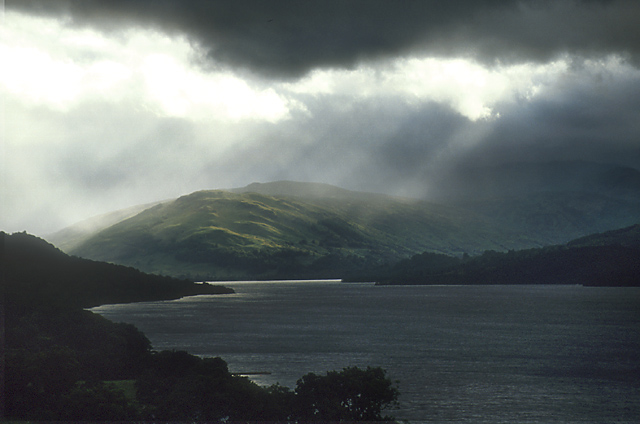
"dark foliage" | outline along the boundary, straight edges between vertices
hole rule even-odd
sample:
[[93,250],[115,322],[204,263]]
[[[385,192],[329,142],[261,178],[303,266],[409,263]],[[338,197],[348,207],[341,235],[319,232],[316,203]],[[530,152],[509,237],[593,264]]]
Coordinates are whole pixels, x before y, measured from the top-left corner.
[[138,399],[149,418],[163,420],[231,421],[236,422],[254,421],[267,422],[317,422],[386,421],[394,418],[381,415],[384,409],[396,405],[399,393],[382,369],[369,367],[365,370],[353,367],[339,371],[330,371],[324,377],[311,373],[304,376],[298,381],[295,391],[276,385],[266,388],[260,387],[246,378],[234,376],[229,373],[225,362],[219,358],[198,358],[185,352],[165,351],[153,355],[150,367],[137,381]]
[[640,234],[637,225],[628,228],[592,236],[571,242],[566,245],[506,252],[486,251],[480,256],[459,258],[431,253],[425,253],[399,262],[393,266],[379,269],[375,280],[382,283],[395,284],[578,284],[590,286],[640,286]]
[[260,420],[277,421],[287,419],[290,414],[291,392],[284,388],[280,391],[275,387],[271,389],[264,389],[244,377],[233,376],[227,369],[227,364],[220,358],[200,358],[181,351],[175,352],[165,351],[153,355],[147,369],[137,380],[137,396],[148,418],[173,421],[177,420],[218,421],[222,420],[243,421],[256,421]]
[[298,381],[295,393],[297,413],[297,418],[303,421],[327,422],[348,421],[388,421],[394,418],[382,415],[382,410],[396,404],[399,392],[385,375],[385,371],[379,368],[368,367],[365,371],[353,366],[340,372],[334,371],[329,372],[324,376],[319,376],[313,373],[307,374]]
[[[1,266],[3,297],[2,311],[5,321],[3,386],[0,418],[10,420],[82,422],[124,421],[303,422],[309,418],[332,417],[339,421],[352,420],[381,420],[381,409],[396,401],[398,394],[380,368],[369,368],[365,371],[350,368],[321,377],[310,374],[302,378],[295,392],[283,386],[260,387],[246,378],[230,374],[226,364],[221,358],[202,358],[179,351],[152,352],[149,340],[132,325],[113,322],[82,308],[104,302],[179,297],[211,288],[164,277],[150,276],[124,267],[71,258],[40,239],[24,234],[3,236]],[[128,394],[120,388],[123,382],[136,392]],[[328,406],[317,416],[316,408],[321,403]],[[325,394],[331,398],[325,402],[322,398]]]
[[191,281],[143,273],[133,268],[68,256],[43,240],[25,233],[15,233],[11,235],[0,233],[0,243],[3,247],[2,266],[5,282],[5,292],[8,299],[31,305],[41,304],[43,308],[51,303],[73,307],[90,307],[102,304],[174,299],[189,295],[229,293],[233,290],[224,287],[205,284],[196,284]]
[[149,360],[151,345],[147,338],[132,325],[114,323],[85,310],[50,304],[44,307],[8,302],[5,306],[6,337],[5,342],[5,417],[26,420],[125,420],[136,419],[139,415],[137,410],[121,393],[106,386],[103,381],[135,378]]

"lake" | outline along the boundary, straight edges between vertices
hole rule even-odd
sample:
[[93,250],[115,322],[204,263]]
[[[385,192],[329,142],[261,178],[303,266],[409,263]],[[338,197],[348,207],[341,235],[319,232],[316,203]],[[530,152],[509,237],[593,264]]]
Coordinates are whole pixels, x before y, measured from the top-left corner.
[[250,376],[259,385],[281,384],[294,389],[297,379],[310,372],[321,373],[350,366],[381,366],[392,380],[399,380],[401,409],[387,411],[396,418],[419,422],[563,423],[572,422],[638,422],[640,406],[640,288],[591,288],[576,286],[376,286],[372,284],[346,284],[333,281],[306,282],[223,282],[237,292],[233,295],[199,296],[170,301],[101,306],[91,310],[117,322],[132,323],[145,333],[157,350],[176,349],[203,356],[221,356],[235,373],[271,373]]

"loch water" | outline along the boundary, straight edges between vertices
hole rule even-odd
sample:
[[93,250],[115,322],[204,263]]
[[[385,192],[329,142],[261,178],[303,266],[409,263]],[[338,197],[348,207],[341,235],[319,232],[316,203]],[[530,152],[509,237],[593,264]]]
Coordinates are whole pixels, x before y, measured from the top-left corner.
[[381,366],[392,380],[399,380],[400,409],[387,411],[398,419],[419,422],[505,423],[640,422],[640,288],[599,288],[575,286],[380,286],[369,284],[347,284],[334,281],[300,282],[226,282],[237,292],[231,295],[199,296],[170,301],[100,306],[92,310],[112,320],[134,324],[147,335],[156,350],[177,349],[203,356],[221,356],[229,365],[230,372],[253,374],[249,377],[260,385],[280,384],[294,389],[297,379],[310,372],[320,373],[352,366]]

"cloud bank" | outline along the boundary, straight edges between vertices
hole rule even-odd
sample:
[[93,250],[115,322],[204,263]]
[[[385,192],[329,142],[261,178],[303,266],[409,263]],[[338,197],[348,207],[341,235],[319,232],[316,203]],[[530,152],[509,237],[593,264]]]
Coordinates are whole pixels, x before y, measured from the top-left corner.
[[172,34],[185,34],[213,61],[234,68],[243,67],[265,75],[285,77],[300,76],[315,68],[353,68],[362,61],[414,54],[426,54],[432,56],[461,56],[482,62],[547,61],[569,52],[591,57],[609,54],[628,55],[637,61],[640,45],[640,29],[637,24],[640,4],[632,0],[560,0],[556,1],[466,0],[444,2],[435,0],[405,0],[392,2],[381,0],[331,0],[304,2],[285,0],[270,2],[258,0],[220,1],[200,0],[166,0],[161,2],[145,0],[21,0],[16,2],[7,0],[7,5],[21,11],[65,18],[70,25],[98,27],[114,33],[131,27],[144,26]]

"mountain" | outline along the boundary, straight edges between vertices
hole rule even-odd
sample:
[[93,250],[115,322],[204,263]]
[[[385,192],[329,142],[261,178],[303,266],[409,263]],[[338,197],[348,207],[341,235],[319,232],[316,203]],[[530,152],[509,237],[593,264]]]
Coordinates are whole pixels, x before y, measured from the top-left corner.
[[148,204],[138,205],[120,210],[114,211],[87,219],[72,225],[52,234],[46,236],[47,240],[60,249],[64,251],[68,251],[80,244],[93,234],[102,230],[123,220],[133,216],[145,210],[163,202],[156,202]]
[[624,228],[605,232],[582,237],[567,243],[567,247],[581,247],[590,246],[592,247],[617,245],[627,247],[640,247],[640,224]]
[[93,234],[68,252],[78,256],[132,266],[147,272],[204,279],[339,278],[345,271],[397,260],[427,250],[451,254],[475,253],[490,249],[502,250],[537,245],[535,241],[508,231],[504,231],[469,212],[428,202],[371,193],[358,193],[327,185],[284,181],[275,183],[253,184],[243,189],[200,191],[152,207]]
[[368,269],[426,251],[449,255],[478,254],[486,250],[502,251],[561,244],[586,235],[625,227],[637,223],[640,215],[640,172],[631,168],[582,162],[514,163],[491,168],[477,168],[462,172],[455,178],[443,175],[434,198],[438,202],[351,191],[326,184],[285,181],[252,184],[237,189],[201,191],[146,207],[110,214],[92,232],[74,227],[52,235],[51,239],[74,255],[136,267],[146,272],[206,280],[296,278],[339,278],[360,269]]
[[255,182],[245,187],[228,190],[235,193],[257,193],[270,196],[288,196],[306,198],[328,198],[345,199],[354,196],[368,196],[377,197],[377,195],[373,194],[350,191],[342,188],[327,184],[307,182],[285,181],[276,181],[278,182],[262,183]]
[[302,199],[313,200],[354,201],[379,203],[392,201],[407,202],[413,202],[417,199],[397,197],[374,193],[353,191],[327,184],[319,183],[288,181],[276,181],[278,182],[260,183],[252,183],[245,187],[228,190],[235,193],[258,193],[266,196],[285,197],[292,197]]
[[534,193],[558,193],[575,192],[606,195],[618,198],[630,197],[637,200],[640,189],[640,171],[633,168],[610,164],[576,161],[555,161],[553,162],[520,162],[491,166],[477,166],[455,171],[455,175],[447,174],[442,176],[432,194],[433,198],[445,202],[449,200],[474,200],[513,196],[522,196]]
[[426,253],[401,261],[390,267],[383,268],[350,278],[355,281],[372,280],[387,284],[577,284],[593,286],[640,286],[640,224],[621,229],[592,235],[575,240],[563,245],[517,251],[502,252],[488,251],[479,256],[458,258],[440,254]]
[[516,163],[493,167],[477,167],[459,173],[456,177],[445,178],[438,184],[439,190],[432,195],[437,201],[455,207],[471,210],[504,229],[532,236],[543,245],[560,244],[585,235],[628,226],[635,224],[640,216],[640,170],[614,165],[583,162],[551,162],[547,163]]
[[542,245],[561,244],[585,235],[633,225],[640,216],[640,199],[622,198],[602,194],[579,192],[537,192],[519,196],[511,196],[455,202],[449,205],[473,211],[495,225],[504,229],[534,237]]
[[189,295],[229,293],[233,291],[224,287],[205,284],[197,284],[190,281],[142,273],[138,270],[119,265],[98,262],[69,256],[45,241],[34,236],[24,233],[7,234],[0,231],[0,245],[2,249],[1,265],[3,276],[3,292],[7,301],[27,305],[45,305],[72,306],[86,308],[102,304],[174,299]]

